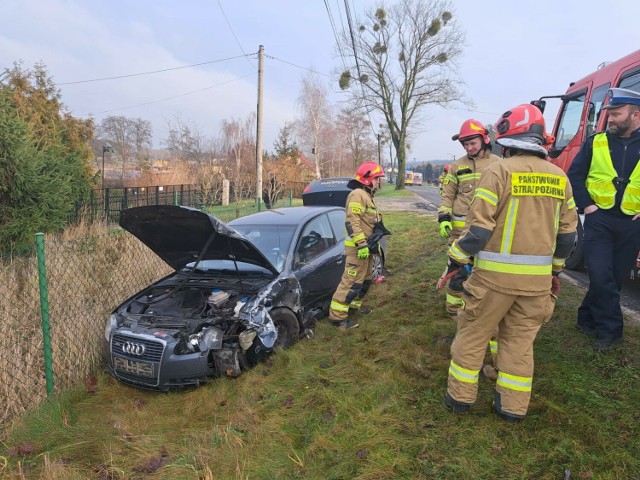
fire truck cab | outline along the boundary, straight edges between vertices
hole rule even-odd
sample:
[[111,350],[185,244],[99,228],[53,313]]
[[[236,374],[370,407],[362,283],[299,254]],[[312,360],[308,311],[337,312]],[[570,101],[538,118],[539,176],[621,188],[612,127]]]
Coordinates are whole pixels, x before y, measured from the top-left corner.
[[[606,129],[607,119],[606,110],[602,110],[602,106],[608,101],[607,92],[609,88],[625,88],[640,92],[640,49],[616,61],[602,63],[594,72],[579,80],[571,83],[564,95],[545,96],[530,102],[544,112],[548,99],[557,99],[561,102],[552,133],[555,139],[549,150],[549,160],[567,172],[582,144],[588,136]],[[582,226],[583,214],[578,226],[578,238],[576,246],[566,263],[567,268],[576,269],[583,266],[582,243]],[[640,272],[640,254],[639,261],[630,274],[636,278]]]

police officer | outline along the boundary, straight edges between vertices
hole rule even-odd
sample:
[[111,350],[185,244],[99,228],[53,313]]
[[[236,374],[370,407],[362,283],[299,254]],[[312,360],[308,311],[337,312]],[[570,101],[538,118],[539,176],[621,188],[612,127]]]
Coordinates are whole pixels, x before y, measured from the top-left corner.
[[496,361],[498,372],[494,401],[495,412],[503,420],[516,423],[525,417],[530,400],[534,368],[533,343],[540,327],[550,319],[560,287],[558,275],[574,245],[577,219],[571,187],[563,171],[546,160],[546,150],[543,145],[549,142],[542,113],[535,106],[524,104],[504,113],[496,125],[497,142],[502,148],[504,159],[493,163],[485,170],[475,190],[474,200],[467,216],[467,230],[449,249],[451,272],[467,263],[471,255],[475,257],[472,274],[465,283],[462,296],[464,303],[459,312],[457,333],[452,346],[445,404],[455,412],[467,412],[476,400],[479,375],[487,342],[497,329],[499,346]]
[[[482,172],[492,163],[499,160],[498,156],[491,154],[491,143],[487,130],[481,122],[470,118],[463,123],[458,134],[453,136],[452,140],[459,141],[467,153],[452,163],[444,180],[442,198],[438,213],[439,230],[442,237],[449,239],[449,246],[460,236],[465,226],[465,219],[473,198],[475,189]],[[449,282],[446,295],[446,309],[449,314],[455,315],[461,304],[462,281],[466,278],[461,270],[460,274]]]
[[608,111],[608,130],[589,137],[572,163],[568,173],[575,194],[576,204],[584,213],[584,239],[583,250],[590,278],[589,288],[578,311],[576,327],[588,336],[595,337],[594,349],[605,351],[623,340],[623,317],[620,305],[620,292],[624,278],[628,276],[640,246],[640,93],[628,89],[612,88],[609,92],[609,104],[602,109]]
[[374,162],[365,162],[357,168],[355,177],[346,185],[353,190],[347,195],[346,206],[345,268],[341,282],[333,296],[330,306],[329,319],[334,327],[355,328],[359,326],[358,322],[347,318],[350,312],[360,309],[363,299],[372,283],[372,271],[373,257],[367,243],[367,238],[371,236],[376,222],[381,221],[381,217],[374,202],[374,193],[381,188],[381,178],[385,175],[380,165]]

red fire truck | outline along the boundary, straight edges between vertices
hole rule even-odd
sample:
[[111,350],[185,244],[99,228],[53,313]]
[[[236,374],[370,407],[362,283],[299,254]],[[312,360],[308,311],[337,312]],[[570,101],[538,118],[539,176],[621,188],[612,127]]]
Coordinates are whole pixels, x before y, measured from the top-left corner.
[[[586,138],[593,133],[606,130],[607,116],[601,108],[607,99],[606,95],[609,88],[615,87],[631,89],[640,92],[640,49],[616,61],[603,63],[594,72],[579,80],[571,83],[564,95],[544,96],[532,103],[544,111],[548,99],[559,99],[560,105],[552,133],[556,137],[549,149],[549,160],[561,168],[566,172]],[[582,242],[582,227],[583,215],[581,215],[578,227],[579,233],[576,247],[566,263],[568,269],[576,269],[583,266]],[[640,277],[640,252],[638,260],[631,273],[632,278]]]

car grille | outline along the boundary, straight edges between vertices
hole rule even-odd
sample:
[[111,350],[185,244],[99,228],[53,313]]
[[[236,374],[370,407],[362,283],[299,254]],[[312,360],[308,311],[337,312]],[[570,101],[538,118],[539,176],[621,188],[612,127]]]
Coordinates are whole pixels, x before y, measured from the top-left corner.
[[157,387],[161,361],[165,345],[163,342],[150,339],[116,333],[112,338],[111,349],[112,366],[117,377],[126,383],[141,385],[145,385],[150,388]]
[[[159,363],[162,357],[164,346],[162,342],[145,339],[138,337],[129,336],[121,334],[114,334],[111,345],[111,353],[117,355],[129,358],[133,360],[139,360],[157,363]],[[144,353],[141,355],[135,355],[125,352],[124,348],[127,343],[133,343],[139,345],[144,346]]]

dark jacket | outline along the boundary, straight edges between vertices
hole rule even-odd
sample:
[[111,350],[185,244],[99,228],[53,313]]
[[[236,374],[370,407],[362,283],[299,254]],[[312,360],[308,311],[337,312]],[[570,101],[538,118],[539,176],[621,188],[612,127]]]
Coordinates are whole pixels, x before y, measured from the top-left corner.
[[[607,137],[610,153],[614,167],[619,176],[625,179],[629,178],[640,158],[640,129],[636,129],[627,139],[607,133]],[[593,149],[593,140],[595,135],[591,135],[586,141],[574,159],[567,174],[572,185],[574,198],[577,206],[580,210],[595,203],[591,198],[586,188],[586,181],[591,164]],[[621,185],[617,190],[615,207],[606,211],[618,216],[627,217],[620,209],[621,198],[625,185]]]

